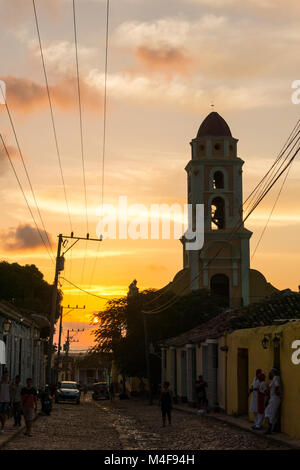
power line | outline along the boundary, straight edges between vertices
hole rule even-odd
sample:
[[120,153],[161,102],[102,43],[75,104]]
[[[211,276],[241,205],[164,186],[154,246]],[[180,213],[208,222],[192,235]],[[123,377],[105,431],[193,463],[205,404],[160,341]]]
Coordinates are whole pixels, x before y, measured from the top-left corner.
[[253,252],[252,257],[251,255],[251,259],[252,261],[258,248],[264,235],[269,223],[274,211],[281,194],[284,186],[288,177],[292,164],[291,164],[288,169],[284,179],[278,193],[266,223],[262,231],[258,241]]
[[[85,168],[84,153],[83,130],[82,108],[81,99],[80,79],[79,72],[78,48],[77,33],[76,9],[75,4],[75,0],[72,1],[73,13],[73,20],[74,32],[75,48],[76,70],[77,85],[78,101],[79,117],[80,133],[81,151],[82,167],[83,178],[84,192],[85,208],[86,216],[86,232],[89,233],[88,222],[87,195],[86,182]],[[81,277],[81,283],[83,280],[86,260],[87,250],[87,240],[85,246],[85,251],[83,261]]]
[[76,65],[77,87],[78,96],[79,116],[80,132],[81,148],[82,168],[83,172],[84,194],[85,198],[86,218],[86,229],[88,234],[88,222],[87,199],[86,181],[85,170],[84,154],[83,133],[83,125],[82,114],[81,95],[80,84],[79,69],[78,52],[77,29],[76,15],[75,0],[72,1],[73,8],[73,22],[74,28],[75,50]]
[[48,80],[45,63],[42,45],[37,13],[35,4],[35,0],[31,0],[33,1],[33,6],[36,26],[38,38],[41,57],[43,70],[45,79],[46,86],[49,105],[51,117],[53,131],[55,143],[56,151],[58,159],[61,177],[63,185],[64,194],[67,210],[69,221],[71,231],[73,230],[72,225],[70,212],[68,200],[66,190],[65,181],[63,172],[61,159],[56,129],[53,110],[51,98],[50,93]]
[[[110,4],[109,0],[107,0],[106,7],[106,23],[105,46],[105,61],[104,84],[104,95],[103,118],[103,134],[102,157],[102,167],[101,190],[101,210],[100,217],[103,217],[104,193],[104,186],[105,168],[106,146],[106,141],[107,119],[107,85],[108,63],[108,59],[109,37],[109,22]],[[90,285],[91,287],[98,259],[99,246],[98,244],[96,255],[93,266],[90,279]]]
[[[290,166],[294,160],[296,156],[300,150],[300,146],[298,148],[283,169],[276,175],[279,171],[277,169],[272,181],[269,185],[263,192],[260,196],[258,200],[254,203],[246,217],[243,219],[241,223],[237,224],[229,235],[230,235],[227,241],[231,239],[234,234],[235,234],[248,218],[259,204],[264,198],[268,193],[280,177]],[[154,309],[150,310],[143,310],[142,314],[143,313],[148,314],[156,314],[161,312],[169,308],[173,305],[179,300],[179,296],[176,294],[175,298],[168,301],[164,304]],[[221,247],[213,257],[209,261],[206,265],[206,267],[213,261],[224,248],[225,247]],[[199,278],[199,273],[189,282],[191,283]],[[189,285],[185,285],[180,291],[180,293],[184,291]],[[292,138],[292,142],[293,141],[297,135]],[[296,143],[293,147],[293,149],[298,142],[299,138]],[[284,162],[286,161],[287,157],[285,157]],[[288,154],[289,157],[292,150]],[[298,122],[297,124],[294,129],[298,126]],[[264,177],[261,181],[262,181],[266,178]],[[270,167],[273,168],[274,164]],[[161,293],[157,298],[161,296]],[[290,144],[286,147],[288,148]],[[276,161],[279,159],[277,157]],[[282,167],[281,163],[280,169]],[[269,170],[267,174],[271,171]]]
[[54,256],[51,243],[40,211],[35,194],[31,181],[25,162],[21,149],[17,135],[14,123],[8,106],[6,97],[5,97],[3,92],[2,87],[0,87],[3,99],[4,100],[6,109],[12,129],[18,150],[22,163],[25,172],[30,188],[34,203],[38,213],[40,221],[44,231],[49,247],[51,251],[52,261],[54,260]]
[[106,297],[101,296],[94,294],[93,294],[89,292],[88,291],[81,288],[77,285],[70,281],[65,278],[61,277],[63,279],[68,283],[77,289],[91,296],[104,300],[110,300]]
[[38,226],[35,218],[26,196],[20,180],[17,173],[13,163],[6,145],[2,136],[0,133],[0,137],[7,156],[19,186],[25,201],[32,218],[42,242],[44,245],[46,249],[52,263],[54,263],[54,261],[52,257],[48,247],[44,239]]

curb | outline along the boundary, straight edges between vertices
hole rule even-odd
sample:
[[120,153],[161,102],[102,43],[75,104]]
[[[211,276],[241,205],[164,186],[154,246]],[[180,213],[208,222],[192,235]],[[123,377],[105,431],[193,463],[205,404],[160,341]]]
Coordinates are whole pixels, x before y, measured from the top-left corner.
[[[1,442],[0,443],[0,449],[2,449],[7,443],[11,441],[22,432],[26,428],[24,424],[23,425]],[[37,420],[39,416],[42,416],[42,412],[40,410],[36,415],[33,421],[35,421]]]
[[[238,428],[244,431],[252,434],[264,440],[267,440],[273,443],[281,444],[292,449],[296,450],[300,450],[300,444],[295,443],[286,441],[274,436],[270,435],[266,435],[255,431],[250,428],[246,428],[242,426],[238,423],[232,421],[228,421],[220,416],[206,414],[202,417],[206,418],[221,422],[233,427]],[[173,405],[173,409],[185,413],[191,414],[197,417],[198,415],[193,411],[174,406]]]

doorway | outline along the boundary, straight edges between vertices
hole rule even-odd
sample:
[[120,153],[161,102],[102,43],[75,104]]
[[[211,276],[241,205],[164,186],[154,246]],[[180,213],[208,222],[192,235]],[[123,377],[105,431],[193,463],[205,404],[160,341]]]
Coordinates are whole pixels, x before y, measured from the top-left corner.
[[238,397],[238,415],[248,415],[248,392],[249,388],[248,379],[248,349],[244,348],[238,348],[238,362],[237,375]]
[[230,304],[230,294],[229,277],[224,274],[216,274],[211,277],[210,284],[211,293],[217,297],[219,298],[220,304],[223,307],[228,307]]

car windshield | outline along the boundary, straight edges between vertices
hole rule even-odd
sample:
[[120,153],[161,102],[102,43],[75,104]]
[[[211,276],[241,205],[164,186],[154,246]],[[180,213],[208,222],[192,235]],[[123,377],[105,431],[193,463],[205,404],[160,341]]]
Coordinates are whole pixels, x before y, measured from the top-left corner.
[[62,381],[61,386],[60,388],[65,389],[77,389],[77,385],[74,383],[67,383],[63,382]]

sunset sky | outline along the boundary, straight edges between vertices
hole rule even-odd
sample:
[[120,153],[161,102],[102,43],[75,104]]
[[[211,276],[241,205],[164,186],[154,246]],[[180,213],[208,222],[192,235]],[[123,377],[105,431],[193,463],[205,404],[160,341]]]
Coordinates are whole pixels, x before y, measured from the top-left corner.
[[[245,162],[243,169],[244,196],[248,195],[272,163],[299,118],[300,105],[292,104],[292,81],[300,80],[299,61],[300,37],[300,0],[110,0],[110,13],[107,89],[107,140],[106,144],[104,203],[117,204],[118,196],[128,196],[128,204],[186,203],[186,175],[184,168],[190,158],[190,140],[195,137],[200,124],[212,108],[223,116],[229,125],[233,136],[239,139],[239,155]],[[0,78],[7,84],[7,101],[40,210],[55,253],[58,233],[69,234],[70,229],[56,151],[31,0],[0,0]],[[61,158],[74,233],[79,236],[86,235],[86,218],[82,169],[72,7],[71,0],[36,0],[36,4]],[[92,293],[106,298],[126,294],[129,284],[136,278],[140,288],[159,288],[170,282],[182,265],[181,243],[177,240],[103,240],[97,252],[97,242],[79,242],[66,256],[64,277]],[[89,234],[96,237],[97,213],[101,200],[106,0],[76,0],[80,78],[82,95],[84,150],[86,174]],[[271,283],[280,289],[289,288],[297,290],[300,283],[299,266],[300,211],[300,163],[295,161],[268,228],[251,265],[262,272]],[[1,145],[0,152],[0,168],[2,212],[0,220],[0,258],[12,262],[36,264],[48,282],[53,283],[54,267],[38,237],[31,217]],[[82,293],[61,280],[65,304],[86,305],[86,311],[71,312],[66,318],[63,328],[88,328],[91,313],[104,305],[105,301]],[[34,213],[38,218],[5,107],[0,105],[0,127]],[[247,222],[246,227],[253,231],[251,246],[253,250],[264,226],[280,186],[280,181]],[[92,344],[90,331],[78,334],[79,343],[73,343],[72,350]]]

